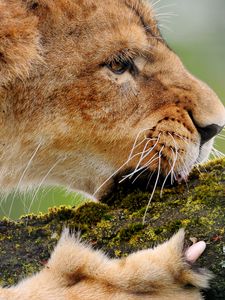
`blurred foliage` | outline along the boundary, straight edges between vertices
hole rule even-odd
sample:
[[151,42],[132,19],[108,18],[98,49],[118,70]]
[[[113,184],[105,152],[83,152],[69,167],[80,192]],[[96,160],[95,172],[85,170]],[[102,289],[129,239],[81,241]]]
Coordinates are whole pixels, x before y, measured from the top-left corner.
[[161,0],[156,6],[156,12],[159,16],[159,22],[163,35],[171,47],[179,55],[186,66],[192,73],[210,85],[214,89],[225,104],[225,16],[225,0],[219,0],[215,1],[207,0],[188,0]]
[[17,219],[23,215],[40,212],[47,212],[49,207],[57,207],[61,205],[76,206],[83,202],[86,198],[82,195],[78,193],[72,192],[68,192],[65,188],[55,187],[49,187],[47,188],[42,188],[37,191],[37,189],[32,190],[34,191],[17,193],[16,194],[13,192],[6,197],[2,196],[0,202],[0,218],[5,217],[13,219]]
[[[171,47],[179,55],[186,66],[193,74],[209,84],[214,89],[225,104],[225,9],[225,0],[219,0],[214,1],[210,0],[160,0],[162,1],[152,0],[156,3],[155,7],[160,23],[161,28],[163,35]],[[48,207],[56,205],[65,204],[75,205],[84,199],[80,195],[73,193],[67,193],[61,189],[54,188],[52,189],[44,189],[40,191],[34,196],[35,192],[32,194],[9,195],[7,199],[0,201],[0,217],[4,216],[8,216],[12,218],[17,218],[21,215],[27,213],[41,211],[46,211]],[[216,148],[225,153],[225,139],[218,138],[216,142]]]

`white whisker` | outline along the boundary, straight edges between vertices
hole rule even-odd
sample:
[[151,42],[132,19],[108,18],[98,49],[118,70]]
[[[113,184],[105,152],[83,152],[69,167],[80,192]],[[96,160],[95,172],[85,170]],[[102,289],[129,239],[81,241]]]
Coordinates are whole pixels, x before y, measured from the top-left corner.
[[171,4],[159,6],[160,7],[155,8],[156,13],[157,12],[166,8],[166,9],[169,8],[174,7],[177,5],[173,3],[173,5],[171,2]]
[[157,14],[156,13],[155,17],[158,18],[163,16],[166,17],[179,16],[175,13],[171,12],[162,12]]
[[31,157],[28,162],[21,176],[14,192],[12,200],[9,211],[8,216],[10,218],[12,210],[13,205],[15,200],[16,195],[19,190],[20,186],[25,175],[31,164],[42,144],[42,142],[40,142],[37,146]]
[[[137,146],[136,145],[139,138],[141,134],[145,131],[150,130],[150,128],[145,128],[141,130],[140,130],[136,137],[133,145],[129,156],[128,159],[128,161],[133,154],[134,150]],[[145,137],[143,141],[148,138]]]
[[143,140],[136,145],[134,144],[131,151],[129,156],[128,159],[130,159],[132,157],[134,150],[140,146],[141,146],[141,144],[145,142],[147,139],[148,138],[144,138]]
[[219,135],[218,134],[216,138],[220,139],[225,140],[225,136],[220,134]]
[[162,198],[163,190],[167,180],[170,175],[170,173],[171,175],[173,171],[174,173],[174,167],[175,165],[173,161],[172,167],[170,164],[171,167],[170,170],[164,180],[161,188],[160,194],[160,198]]
[[169,31],[170,32],[175,32],[173,30],[164,24],[158,24],[158,26],[160,29],[164,29]]
[[[141,157],[138,162],[135,169],[129,174],[123,177],[123,179],[119,182],[121,182],[128,178],[131,179],[133,175],[140,171],[144,168],[148,166],[149,165],[152,158],[143,166],[139,167],[141,163],[146,157],[150,155],[150,154],[154,149],[157,145],[159,141],[160,137],[160,135],[159,135],[157,140],[155,144],[149,149],[145,150],[146,146],[143,151]],[[144,156],[143,153],[146,153]],[[155,156],[154,154],[153,158]]]
[[133,159],[141,154],[143,152],[139,152],[141,153],[138,153],[129,158],[128,159],[128,160],[123,164],[114,172],[99,186],[93,194],[94,198],[96,195],[103,186],[119,172]]
[[150,5],[152,6],[150,7],[155,8],[156,5],[162,1],[160,0],[158,0]]
[[[142,132],[143,133],[145,131],[150,130],[150,128],[147,128],[143,129],[138,133],[136,137],[130,153],[128,157],[127,161],[126,161],[114,172],[99,186],[93,194],[94,198],[96,195],[106,183],[110,180],[117,174],[132,160],[137,157],[141,154],[142,156],[143,150],[141,153],[133,154],[134,152],[134,150],[137,146],[137,142]],[[146,139],[148,143],[151,140],[157,140],[155,139],[150,139],[146,138],[140,143],[143,143]],[[138,146],[140,144],[139,142]],[[149,151],[148,149],[147,151]]]
[[32,205],[41,187],[49,175],[52,171],[59,163],[60,162],[62,161],[62,158],[61,158],[57,160],[54,164],[48,171],[42,179],[39,184],[32,198],[28,209],[28,213],[30,212]]
[[176,154],[173,149],[172,147],[171,149],[170,149],[175,159],[174,158],[173,163],[171,166],[170,161],[168,161],[172,169],[171,174],[171,186],[174,182],[175,179],[176,181],[176,177],[174,169],[175,167],[176,161],[177,159]]
[[148,169],[146,166],[144,169],[143,167],[143,169],[135,178],[132,182],[133,185],[137,179],[144,173],[149,170]]
[[148,140],[148,141],[145,146],[143,150],[139,160],[134,171],[136,171],[139,167],[141,163],[152,151],[156,146],[159,140],[159,136],[155,144],[156,145],[154,145],[149,149],[146,150],[146,149],[148,145],[151,141],[155,140],[156,139],[152,139]]
[[155,173],[155,171],[154,171],[150,174],[146,187],[147,190],[148,188],[152,178]]
[[120,183],[127,179],[127,178],[131,179],[135,174],[140,172],[141,170],[145,169],[146,172],[146,170],[150,164],[158,158],[154,159],[153,158],[157,155],[159,154],[157,153],[155,153],[153,157],[144,165],[138,169],[127,175],[123,177],[124,178],[120,180],[119,183]]
[[145,221],[148,209],[149,209],[151,202],[155,192],[159,178],[161,169],[161,154],[164,148],[164,146],[163,146],[160,151],[158,157],[158,166],[157,177],[152,191],[151,196],[146,207],[146,208],[143,218],[143,223],[144,225]]
[[[171,137],[174,143],[175,151],[176,149],[174,164],[174,168],[176,163],[177,162],[178,152],[177,144],[174,138],[170,132],[169,134]],[[176,180],[176,174],[174,173],[173,175]],[[171,150],[173,151],[172,147]],[[171,183],[172,185],[172,182]]]
[[213,147],[212,146],[212,151],[215,155],[216,157],[221,158],[225,157],[225,154],[218,150]]

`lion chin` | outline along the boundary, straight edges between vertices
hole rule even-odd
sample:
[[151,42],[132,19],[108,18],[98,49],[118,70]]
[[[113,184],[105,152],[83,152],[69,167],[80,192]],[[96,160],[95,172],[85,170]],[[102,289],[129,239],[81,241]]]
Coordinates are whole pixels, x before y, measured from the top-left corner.
[[[125,177],[135,180],[139,174],[150,172],[156,175],[156,179],[164,175],[163,185],[168,178],[176,181],[185,180],[194,164],[207,159],[215,136],[221,131],[225,123],[225,108],[212,90],[186,70],[179,58],[169,47],[159,31],[152,6],[143,0],[0,0],[0,7],[0,166],[0,186],[5,192],[22,190],[43,185],[63,185],[69,189],[82,191],[99,200],[109,189],[115,176],[128,169],[132,171]],[[169,242],[155,249],[131,255],[124,261],[109,260],[102,254],[91,250],[67,237],[62,238],[46,268],[40,273],[15,287],[0,290],[0,299],[55,299],[59,300],[90,299],[202,299],[198,289],[207,286],[208,277],[194,272],[182,256],[183,234],[179,233]],[[184,288],[189,284],[195,288],[191,289]]]

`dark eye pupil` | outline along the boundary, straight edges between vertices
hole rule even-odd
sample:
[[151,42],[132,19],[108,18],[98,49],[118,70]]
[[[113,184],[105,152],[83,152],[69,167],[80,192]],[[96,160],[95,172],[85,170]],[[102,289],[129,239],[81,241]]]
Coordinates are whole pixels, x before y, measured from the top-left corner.
[[130,63],[125,61],[123,62],[114,61],[108,64],[107,65],[107,66],[113,73],[121,75],[122,74],[126,72],[130,67]]
[[31,4],[30,9],[33,10],[37,9],[39,5],[37,2],[35,2]]

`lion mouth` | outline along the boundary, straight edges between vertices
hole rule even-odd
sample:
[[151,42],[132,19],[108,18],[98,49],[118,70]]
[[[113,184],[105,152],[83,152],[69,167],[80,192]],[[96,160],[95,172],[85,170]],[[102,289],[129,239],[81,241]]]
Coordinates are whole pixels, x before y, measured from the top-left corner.
[[163,188],[167,188],[175,186],[179,183],[183,182],[188,180],[188,176],[182,173],[171,176],[168,176],[168,174],[160,173],[159,174],[158,170],[152,172],[151,170],[147,170],[144,172],[137,172],[135,176],[133,177],[130,176],[131,173],[134,172],[134,169],[128,169],[123,172],[119,174],[114,178],[115,182],[136,188],[146,191],[153,190],[154,186]]
[[151,191],[155,185],[158,187],[162,187],[166,188],[174,186],[176,186],[178,182],[176,180],[172,180],[161,172],[158,177],[156,172],[152,173],[150,170],[146,170],[146,172],[141,174],[141,172],[134,177],[135,178],[130,178],[128,177],[131,172],[135,170],[132,169],[128,169],[114,177],[114,184],[117,185],[117,184],[125,186],[129,189],[139,189],[143,191]]
[[131,185],[135,186],[139,188],[143,188],[146,190],[152,189],[152,187],[159,187],[163,188],[170,187],[183,183],[187,183],[190,174],[193,167],[201,162],[204,155],[202,151],[203,150],[199,150],[199,154],[196,159],[189,162],[185,161],[184,157],[176,157],[172,159],[162,152],[156,151],[149,160],[153,162],[150,167],[146,168],[142,166],[139,167],[126,169],[123,173],[118,174],[117,179],[119,183],[126,182]]
[[166,133],[162,132],[155,132],[155,134],[148,135],[144,140],[138,141],[138,138],[135,142],[127,162],[133,164],[127,164],[126,168],[116,175],[116,182],[121,183],[146,190],[155,190],[157,186],[162,190],[165,188],[175,186],[178,184],[187,183],[192,169],[196,165],[207,160],[212,148],[213,140],[203,145],[200,145],[199,140],[191,138],[185,138],[179,133],[167,131]]

